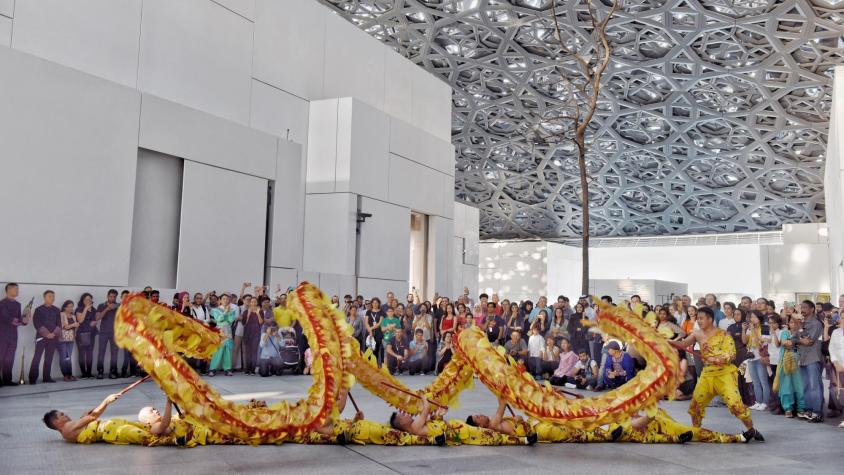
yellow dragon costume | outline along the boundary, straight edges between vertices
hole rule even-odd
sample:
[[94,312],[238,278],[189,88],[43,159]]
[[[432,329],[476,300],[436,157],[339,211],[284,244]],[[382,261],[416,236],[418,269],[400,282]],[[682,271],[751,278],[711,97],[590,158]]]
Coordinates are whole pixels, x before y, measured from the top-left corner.
[[[370,351],[363,355],[344,317],[315,285],[304,282],[289,293],[286,312],[293,312],[301,325],[313,354],[313,382],[306,398],[295,402],[282,401],[262,408],[226,401],[185,362],[184,357],[208,359],[222,342],[218,331],[135,294],[127,296],[120,305],[115,324],[116,344],[127,349],[174,403],[181,407],[186,420],[179,420],[172,435],[157,439],[146,434],[143,425],[118,419],[92,422],[79,437],[79,442],[142,443],[146,445],[176,445],[235,444],[326,443],[342,433],[346,442],[365,444],[413,445],[434,443],[433,437],[417,437],[374,422],[340,420],[336,405],[340,388],[350,389],[356,382],[397,409],[412,414],[420,413],[421,399],[407,397],[408,388],[378,365]],[[658,400],[673,393],[679,377],[677,352],[644,321],[623,308],[602,306],[597,319],[601,331],[631,343],[649,364],[624,386],[591,398],[570,400],[547,384],[539,385],[500,351],[491,346],[482,330],[474,328],[459,333],[452,361],[426,388],[412,392],[446,406],[454,407],[460,391],[471,386],[474,375],[497,396],[528,415],[541,439],[547,442],[606,438],[602,427],[628,420],[641,411],[656,417]],[[447,444],[503,445],[520,443],[522,439],[452,421],[429,421],[429,433],[445,435]],[[333,420],[335,436],[321,435],[317,430]]]

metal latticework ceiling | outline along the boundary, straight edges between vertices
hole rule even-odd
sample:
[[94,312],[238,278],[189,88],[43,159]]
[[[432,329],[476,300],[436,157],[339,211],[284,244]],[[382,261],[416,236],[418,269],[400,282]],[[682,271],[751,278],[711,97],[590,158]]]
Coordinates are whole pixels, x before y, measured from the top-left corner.
[[[598,111],[590,127],[587,167],[592,177],[590,184],[590,231],[597,236],[651,235],[774,230],[784,224],[824,220],[823,169],[829,118],[832,68],[844,59],[844,0],[632,0],[623,2],[607,28],[613,51]],[[453,89],[453,142],[457,151],[456,198],[481,208],[481,233],[484,238],[544,237],[559,238],[579,236],[581,221],[580,189],[574,145],[546,146],[533,144],[529,132],[534,117],[563,107],[562,92],[554,72],[564,56],[554,42],[550,0],[322,0],[358,26],[450,84]],[[585,2],[559,1],[559,21],[584,42],[588,41],[590,23]]]

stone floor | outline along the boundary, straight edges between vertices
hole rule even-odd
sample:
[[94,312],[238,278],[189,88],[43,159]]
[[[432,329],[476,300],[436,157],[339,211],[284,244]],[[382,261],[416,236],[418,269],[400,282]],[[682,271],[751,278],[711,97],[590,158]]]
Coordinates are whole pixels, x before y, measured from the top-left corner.
[[[684,446],[621,444],[541,444],[534,447],[452,447],[306,446],[293,444],[257,447],[223,446],[188,449],[101,445],[86,446],[67,444],[41,424],[41,417],[49,408],[59,408],[75,416],[99,403],[106,395],[128,384],[130,380],[103,380],[30,386],[0,389],[0,473],[119,473],[123,474],[170,473],[190,474],[251,473],[404,473],[439,474],[459,472],[530,473],[646,474],[675,473],[809,474],[841,473],[844,460],[844,430],[836,428],[838,421],[815,424],[754,412],[754,420],[767,439],[766,443],[722,445],[688,444]],[[311,381],[308,377],[289,376],[266,378],[239,375],[232,377],[217,377],[210,380],[227,398],[238,401],[260,398],[270,401],[303,398]],[[163,395],[154,383],[148,382],[129,393],[107,410],[104,416],[134,418],[142,405],[163,405]],[[494,398],[481,384],[461,394],[460,408],[450,411],[450,417],[465,418],[467,414],[492,411],[495,406]],[[353,393],[368,419],[385,420],[390,410],[385,404],[362,389],[357,387]],[[707,424],[712,430],[739,431],[739,424],[723,407],[709,409]],[[679,421],[688,421],[685,402],[670,402],[663,405]],[[403,378],[410,387],[423,387],[431,377],[417,376]]]

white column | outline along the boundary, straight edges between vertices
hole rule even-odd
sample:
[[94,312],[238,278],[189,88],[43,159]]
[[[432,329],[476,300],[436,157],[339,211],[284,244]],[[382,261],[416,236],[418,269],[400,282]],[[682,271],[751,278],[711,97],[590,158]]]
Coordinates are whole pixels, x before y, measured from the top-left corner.
[[841,144],[839,138],[844,131],[844,66],[836,66],[834,75],[832,101],[827,148],[825,156],[825,171],[824,184],[826,219],[828,227],[829,245],[829,261],[830,289],[833,295],[833,301],[844,289],[844,243],[844,191],[842,191],[842,173],[844,173]]

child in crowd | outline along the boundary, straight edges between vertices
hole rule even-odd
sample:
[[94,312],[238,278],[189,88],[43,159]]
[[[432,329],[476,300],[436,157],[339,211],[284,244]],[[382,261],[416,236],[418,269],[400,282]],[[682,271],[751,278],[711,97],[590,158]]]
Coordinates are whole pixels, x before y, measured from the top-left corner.
[[540,326],[538,318],[531,326],[530,331],[530,337],[528,341],[528,351],[529,357],[528,364],[528,368],[532,370],[536,378],[540,377],[542,352],[544,347],[544,339],[540,333],[539,326]]

